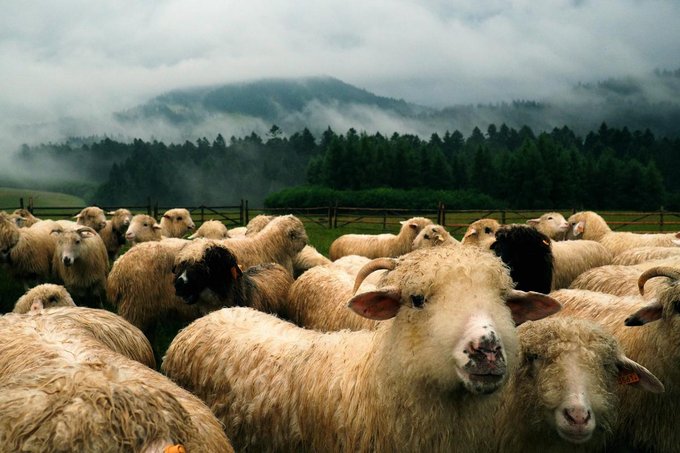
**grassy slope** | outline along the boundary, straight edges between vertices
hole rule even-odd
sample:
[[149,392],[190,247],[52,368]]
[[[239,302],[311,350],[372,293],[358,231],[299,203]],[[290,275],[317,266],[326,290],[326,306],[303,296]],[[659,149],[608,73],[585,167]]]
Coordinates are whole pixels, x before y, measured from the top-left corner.
[[55,192],[50,192],[27,189],[21,189],[0,187],[0,209],[11,209],[18,208],[20,204],[20,198],[23,198],[25,206],[27,206],[32,196],[34,206],[51,207],[65,207],[69,206],[80,207],[85,206],[85,201],[78,197],[71,195]]

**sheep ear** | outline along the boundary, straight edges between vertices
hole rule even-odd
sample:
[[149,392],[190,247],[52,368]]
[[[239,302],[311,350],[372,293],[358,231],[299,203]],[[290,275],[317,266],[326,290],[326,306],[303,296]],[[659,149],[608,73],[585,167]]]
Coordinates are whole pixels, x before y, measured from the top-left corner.
[[398,312],[401,306],[401,296],[399,288],[395,287],[388,287],[380,290],[362,293],[354,296],[348,303],[349,308],[359,315],[368,319],[379,321],[393,318]]
[[470,236],[472,236],[478,234],[477,230],[475,228],[471,228],[466,233],[465,232],[464,239]]
[[616,364],[619,370],[618,379],[618,383],[625,385],[631,385],[635,388],[648,391],[652,393],[662,393],[666,390],[663,384],[656,376],[643,366],[622,354],[618,358]]
[[76,215],[71,218],[77,219],[80,219],[81,218],[81,214],[80,213]]
[[97,233],[93,230],[89,228],[85,229],[81,229],[77,230],[77,231],[82,238],[89,238],[97,236]]
[[663,307],[660,302],[655,300],[641,308],[627,318],[626,318],[624,322],[626,326],[641,326],[645,324],[659,320],[662,317]]
[[110,211],[106,212],[106,215],[114,215],[115,213],[115,211]]
[[527,224],[532,226],[536,226],[540,221],[541,220],[537,218],[535,219],[530,219],[526,221]]
[[187,239],[192,240],[196,238],[196,234],[198,233],[195,233],[187,237]]
[[562,307],[558,301],[547,295],[533,291],[527,292],[516,290],[512,290],[506,299],[506,304],[510,309],[515,324],[519,325],[527,321],[534,321],[544,318],[560,311]]
[[168,215],[166,214],[165,214],[161,217],[168,219],[172,218]]
[[60,228],[56,228],[52,230],[51,230],[50,234],[53,235],[59,235],[64,231]]
[[583,221],[579,221],[579,222],[575,224],[573,228],[573,232],[574,236],[579,236],[583,234],[585,226],[585,222]]
[[238,280],[243,274],[242,268],[238,263],[230,268],[230,272],[232,277],[234,280]]
[[417,230],[419,226],[418,224],[414,223],[410,223],[408,226],[412,229],[413,229]]
[[154,229],[158,229],[159,230],[163,228],[158,224],[155,224],[151,227]]

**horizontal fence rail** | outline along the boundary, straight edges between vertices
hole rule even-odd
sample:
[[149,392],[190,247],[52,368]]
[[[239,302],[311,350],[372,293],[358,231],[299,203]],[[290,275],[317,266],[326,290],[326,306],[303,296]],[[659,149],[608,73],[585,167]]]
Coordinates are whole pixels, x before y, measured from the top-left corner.
[[[239,204],[216,206],[197,205],[184,207],[189,210],[195,223],[199,226],[207,220],[217,220],[229,227],[245,226],[254,214],[279,215],[291,214],[297,216],[305,223],[312,223],[327,229],[395,231],[399,229],[401,221],[414,217],[425,217],[445,227],[453,236],[462,236],[469,224],[481,218],[493,218],[503,224],[524,223],[547,212],[559,212],[567,219],[576,209],[558,210],[512,210],[508,209],[464,210],[448,210],[443,204],[431,209],[369,208],[330,206],[322,206],[307,208],[249,208],[247,200],[241,200]],[[662,208],[655,211],[597,211],[614,231],[633,231],[641,233],[674,232],[680,230],[680,212],[667,211]],[[26,205],[21,198],[18,206],[0,207],[2,211],[11,212],[19,208],[26,208],[38,218],[51,219],[71,219],[85,206],[53,207],[43,207],[34,205],[31,199]],[[164,212],[178,206],[163,206],[149,202],[147,205],[124,206],[135,214],[148,214],[159,220]],[[114,211],[119,206],[101,206],[106,211]]]

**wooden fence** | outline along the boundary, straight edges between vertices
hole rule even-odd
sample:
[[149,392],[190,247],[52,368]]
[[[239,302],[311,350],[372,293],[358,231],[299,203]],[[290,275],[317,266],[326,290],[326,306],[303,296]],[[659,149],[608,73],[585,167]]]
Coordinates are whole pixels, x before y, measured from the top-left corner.
[[[448,210],[442,203],[431,209],[370,208],[327,206],[304,208],[249,208],[247,200],[241,200],[239,204],[218,206],[199,205],[186,207],[190,212],[195,223],[199,225],[208,220],[217,219],[231,227],[246,225],[254,214],[268,214],[273,215],[292,214],[298,216],[305,224],[311,223],[330,229],[374,230],[391,231],[398,229],[400,221],[417,216],[430,218],[434,222],[443,225],[454,235],[461,235],[470,223],[481,218],[494,218],[503,224],[510,223],[525,223],[528,219],[535,218],[546,212],[556,211],[562,213],[567,219],[576,209],[556,210]],[[660,210],[646,212],[598,211],[613,230],[644,232],[661,232],[680,231],[680,212]],[[25,204],[21,198],[18,206],[0,208],[2,210],[10,212],[17,208],[28,208],[36,217],[49,219],[72,218],[84,207],[80,206],[62,207],[45,207],[35,206],[31,200]],[[157,219],[164,212],[174,206],[162,206],[150,202],[145,205],[126,207],[134,213],[145,213]],[[105,211],[118,209],[113,206],[101,206]]]

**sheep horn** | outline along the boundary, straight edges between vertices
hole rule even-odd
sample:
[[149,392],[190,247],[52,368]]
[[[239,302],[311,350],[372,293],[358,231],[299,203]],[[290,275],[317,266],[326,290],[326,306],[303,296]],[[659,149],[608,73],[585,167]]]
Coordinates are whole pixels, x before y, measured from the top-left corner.
[[355,294],[358,289],[361,285],[366,277],[375,271],[384,269],[389,270],[393,270],[396,266],[396,261],[390,258],[377,258],[365,264],[359,271],[356,276],[355,282],[352,294]]
[[677,280],[680,280],[680,270],[672,267],[666,266],[660,266],[649,269],[640,275],[638,282],[638,286],[640,294],[644,296],[644,286],[647,281],[652,278],[662,276]]

